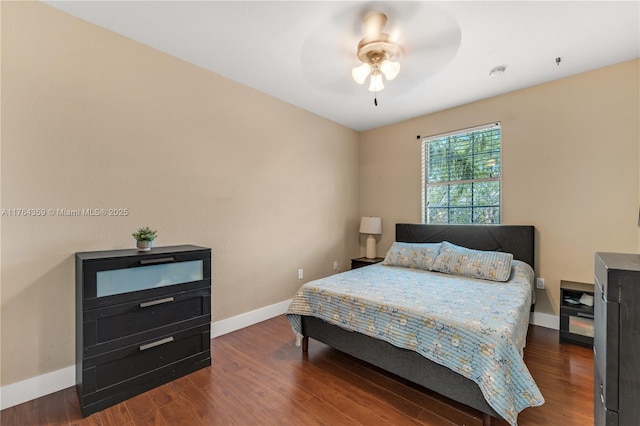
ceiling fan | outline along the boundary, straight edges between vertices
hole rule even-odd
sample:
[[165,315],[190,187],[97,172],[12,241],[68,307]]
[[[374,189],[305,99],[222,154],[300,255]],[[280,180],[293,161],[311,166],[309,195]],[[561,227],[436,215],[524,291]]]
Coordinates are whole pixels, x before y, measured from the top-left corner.
[[366,81],[367,77],[371,75],[369,91],[377,92],[384,89],[382,75],[389,81],[393,80],[398,74],[400,70],[400,62],[390,60],[398,53],[398,47],[389,34],[381,32],[387,21],[387,16],[381,12],[375,11],[367,14],[363,20],[365,31],[365,35],[358,44],[357,49],[357,58],[363,63],[352,69],[352,76],[357,83],[362,84]]
[[[362,84],[372,76],[374,81],[373,88],[369,80],[369,88],[375,90],[377,86],[393,79],[393,84],[386,85],[385,97],[390,99],[399,97],[428,83],[430,77],[440,72],[455,56],[460,45],[461,33],[455,17],[434,2],[416,2],[376,1],[363,5],[358,2],[347,2],[318,21],[302,44],[300,59],[305,78],[316,88],[334,93],[339,97],[350,98],[368,93],[354,82],[356,73]],[[379,74],[374,75],[374,68],[369,60],[378,66]],[[389,63],[382,66],[386,59]]]

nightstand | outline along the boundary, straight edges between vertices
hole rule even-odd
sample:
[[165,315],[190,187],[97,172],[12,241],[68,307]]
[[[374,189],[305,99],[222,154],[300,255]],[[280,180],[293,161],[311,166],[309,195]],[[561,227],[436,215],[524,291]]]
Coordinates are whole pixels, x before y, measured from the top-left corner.
[[367,266],[378,263],[384,260],[384,258],[382,257],[377,257],[373,259],[369,259],[365,257],[361,257],[357,258],[351,259],[351,269],[356,269],[362,267]]
[[561,342],[570,342],[590,347],[593,346],[594,330],[594,308],[593,304],[594,286],[591,284],[580,283],[567,281],[561,281],[560,292],[560,331],[559,336]]

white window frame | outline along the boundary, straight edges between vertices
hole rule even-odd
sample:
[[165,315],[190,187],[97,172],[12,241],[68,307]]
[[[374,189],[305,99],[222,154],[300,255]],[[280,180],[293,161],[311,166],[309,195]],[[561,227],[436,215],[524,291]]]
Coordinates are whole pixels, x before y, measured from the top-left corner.
[[[503,192],[502,187],[502,130],[500,121],[487,124],[435,135],[424,137],[422,141],[422,223],[429,223],[427,200],[427,192],[429,187],[441,185],[449,185],[463,183],[471,183],[487,181],[497,181],[499,185],[499,200],[498,213],[499,219],[497,223],[502,223],[502,194]],[[500,173],[498,177],[439,182],[437,183],[428,183],[428,167],[429,161],[428,156],[429,152],[428,147],[430,141],[436,140],[448,137],[484,131],[498,129],[500,133],[500,151],[499,155],[500,169]],[[463,224],[485,224],[483,223],[471,222]],[[448,222],[455,225],[458,222]]]

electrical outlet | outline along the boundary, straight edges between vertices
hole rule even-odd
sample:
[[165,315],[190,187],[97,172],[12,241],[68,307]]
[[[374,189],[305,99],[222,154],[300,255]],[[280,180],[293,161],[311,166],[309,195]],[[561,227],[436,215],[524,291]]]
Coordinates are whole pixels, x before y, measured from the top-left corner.
[[298,279],[303,279],[304,276],[303,269],[298,269]]
[[335,270],[339,270],[338,261],[334,261],[333,264],[333,269]]
[[539,289],[545,289],[545,282],[544,278],[536,278],[536,288]]

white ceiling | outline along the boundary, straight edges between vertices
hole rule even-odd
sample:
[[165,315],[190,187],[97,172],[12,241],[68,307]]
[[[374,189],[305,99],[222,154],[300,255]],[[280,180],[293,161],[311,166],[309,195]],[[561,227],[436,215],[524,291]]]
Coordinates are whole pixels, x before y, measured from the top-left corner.
[[[636,1],[517,1],[373,2],[351,1],[99,1],[45,2],[56,8],[319,115],[357,130],[366,130],[598,68],[640,57],[640,2]],[[401,47],[401,72],[378,96],[378,107],[374,106],[372,93],[352,80],[350,70],[359,64],[355,56],[356,46],[362,35],[362,16],[371,9],[381,11],[389,17],[384,30],[396,38]],[[506,66],[506,74],[489,79],[489,71],[496,66]],[[560,65],[556,65],[556,57],[561,57]]]

